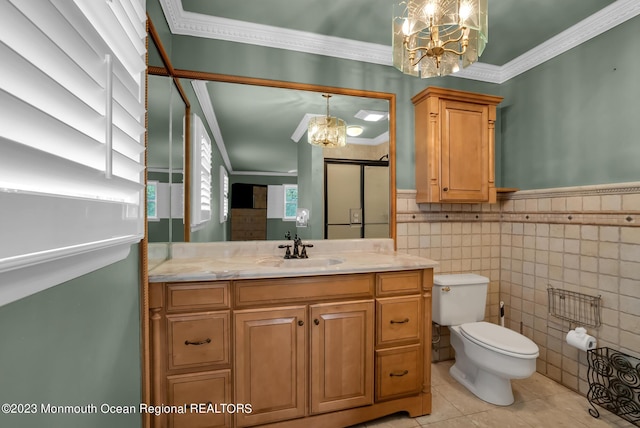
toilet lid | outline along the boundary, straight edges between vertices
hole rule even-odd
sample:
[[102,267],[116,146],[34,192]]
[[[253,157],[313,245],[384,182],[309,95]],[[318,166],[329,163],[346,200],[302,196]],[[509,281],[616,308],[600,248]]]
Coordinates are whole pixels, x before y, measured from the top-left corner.
[[477,322],[462,324],[460,328],[461,333],[469,339],[484,346],[488,346],[504,353],[513,354],[531,357],[538,356],[539,352],[538,346],[528,338],[510,329],[494,324],[482,321],[483,322]]

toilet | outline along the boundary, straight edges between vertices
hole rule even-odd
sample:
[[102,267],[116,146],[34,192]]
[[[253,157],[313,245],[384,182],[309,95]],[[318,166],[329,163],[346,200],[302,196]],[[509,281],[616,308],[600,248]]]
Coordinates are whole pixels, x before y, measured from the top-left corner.
[[527,378],[536,371],[536,359],[539,354],[538,346],[528,338],[507,328],[484,321],[487,290],[489,278],[474,274],[454,274],[450,275],[434,275],[433,298],[433,321],[440,325],[449,327],[451,344],[455,351],[455,363],[450,370],[451,376],[482,400],[498,405],[506,406],[513,403],[514,399],[510,380]]

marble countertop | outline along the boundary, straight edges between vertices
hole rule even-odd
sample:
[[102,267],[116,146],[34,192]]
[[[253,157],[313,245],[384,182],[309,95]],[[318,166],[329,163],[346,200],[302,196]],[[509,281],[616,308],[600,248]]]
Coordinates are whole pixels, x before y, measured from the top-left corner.
[[431,268],[438,265],[436,261],[393,251],[393,239],[361,239],[359,240],[316,240],[304,241],[305,244],[312,244],[314,248],[307,248],[309,259],[283,259],[284,249],[278,249],[278,245],[285,244],[289,245],[291,241],[267,241],[204,243],[182,243],[172,244],[169,250],[170,258],[158,264],[149,271],[149,282],[171,282],[231,279],[250,279],[376,272]]

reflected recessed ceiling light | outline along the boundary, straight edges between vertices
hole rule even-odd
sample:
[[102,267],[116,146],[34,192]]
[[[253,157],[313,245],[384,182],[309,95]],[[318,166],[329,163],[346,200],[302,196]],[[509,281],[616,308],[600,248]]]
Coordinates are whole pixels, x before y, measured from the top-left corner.
[[388,112],[379,111],[365,110],[360,110],[354,117],[368,121],[379,121],[388,118]]
[[351,126],[347,126],[347,130],[346,132],[348,136],[356,137],[362,134],[363,130],[362,126],[356,125],[349,125]]

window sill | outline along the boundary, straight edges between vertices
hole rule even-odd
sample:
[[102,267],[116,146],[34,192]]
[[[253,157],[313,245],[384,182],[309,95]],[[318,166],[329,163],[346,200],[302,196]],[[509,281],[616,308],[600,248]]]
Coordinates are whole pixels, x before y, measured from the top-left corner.
[[7,304],[39,292],[124,259],[128,256],[131,246],[140,241],[141,236],[129,236],[116,239],[97,242],[5,259],[0,261],[0,307]]

